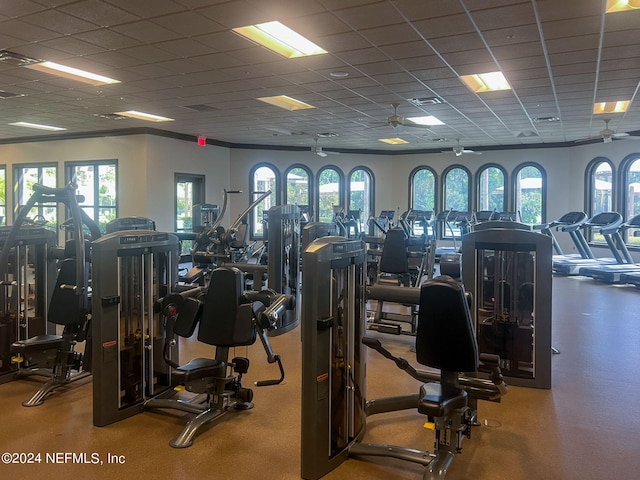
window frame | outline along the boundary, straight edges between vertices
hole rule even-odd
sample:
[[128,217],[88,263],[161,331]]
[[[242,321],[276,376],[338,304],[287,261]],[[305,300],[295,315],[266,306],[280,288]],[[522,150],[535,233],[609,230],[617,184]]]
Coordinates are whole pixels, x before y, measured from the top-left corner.
[[[619,206],[618,210],[626,221],[630,220],[635,215],[629,213],[627,206],[629,201],[628,194],[629,173],[632,166],[637,162],[640,164],[640,153],[635,153],[625,156],[619,167],[619,171],[618,206]],[[626,245],[631,249],[636,250],[640,250],[640,242],[636,243],[629,243],[629,229],[626,229],[622,234]],[[640,214],[639,212],[635,214]]]
[[369,217],[375,215],[375,177],[373,171],[368,167],[360,165],[351,169],[347,176],[348,180],[346,183],[347,188],[346,191],[346,196],[347,212],[354,209],[351,208],[351,185],[352,181],[351,179],[354,173],[361,171],[365,172],[365,174],[369,176],[369,198],[368,213],[366,210],[361,212],[360,218],[358,222],[360,232],[365,232]]
[[[7,164],[0,164],[0,168],[1,174],[4,178],[4,191],[0,191],[0,214],[3,208],[4,209],[4,214],[0,216],[4,217],[0,221],[0,225],[7,225],[8,209],[8,204],[7,199],[8,201],[7,190]],[[4,198],[4,203],[1,202],[2,198]]]
[[[473,189],[473,177],[469,169],[463,165],[459,164],[451,164],[442,172],[442,209],[463,212],[468,212],[469,214],[474,210],[472,193]],[[456,169],[459,169],[466,173],[467,179],[467,208],[463,210],[449,208],[447,205],[447,176]],[[461,226],[450,226],[450,228],[444,228],[440,230],[440,237],[443,239],[460,239],[464,232]]]
[[[318,170],[315,181],[316,191],[315,206],[317,214],[317,221],[321,222],[323,221],[320,217],[321,212],[320,205],[320,183],[319,183],[324,172],[328,170],[334,170],[338,175],[338,197],[339,205],[344,208],[345,204],[345,176],[343,171],[336,165],[331,164],[324,166]],[[332,219],[333,217],[333,211],[332,213]]]
[[545,169],[539,164],[535,162],[524,162],[524,163],[517,165],[514,169],[511,175],[512,197],[513,212],[518,212],[521,222],[526,223],[522,218],[522,213],[518,208],[518,198],[519,191],[517,187],[519,173],[524,169],[528,167],[534,167],[540,171],[541,175],[541,219],[540,223],[542,224],[546,222],[547,214],[547,175]]
[[[99,227],[102,227],[99,222],[99,213],[101,209],[112,208],[115,210],[115,218],[119,218],[119,197],[118,192],[119,188],[118,165],[117,159],[104,160],[71,161],[65,162],[64,166],[65,176],[65,182],[68,183],[74,181],[72,173],[74,168],[77,167],[89,166],[94,167],[94,189],[96,186],[96,179],[100,178],[95,173],[97,167],[104,166],[114,166],[115,170],[115,205],[107,207],[100,205],[99,198],[99,183],[98,186],[98,191],[96,191],[94,197],[96,200],[96,204],[92,206],[78,205],[86,212],[87,208],[93,208],[93,216],[90,216]],[[103,235],[105,232],[103,228],[100,229]]]
[[[596,214],[593,208],[595,188],[594,175],[599,165],[603,163],[608,164],[611,169],[611,192],[610,197],[611,207],[608,211],[616,211],[617,203],[617,191],[618,187],[616,179],[616,170],[612,161],[605,157],[597,157],[590,161],[585,170],[585,211],[589,218]],[[587,239],[589,243],[606,244],[604,238],[589,228],[587,232]]]
[[[13,212],[12,217],[14,222],[17,217],[20,209],[24,205],[20,204],[21,184],[20,176],[22,177],[21,172],[22,170],[36,168],[39,170],[38,175],[38,184],[42,180],[42,170],[49,168],[55,168],[56,185],[52,188],[58,188],[59,170],[57,162],[43,162],[41,163],[34,163],[14,164],[12,168],[13,172]],[[38,209],[38,215],[43,216],[43,208],[55,206],[55,230],[57,231],[60,223],[59,210],[57,202],[43,204],[41,203],[33,207]]]
[[295,169],[303,169],[307,175],[308,181],[308,206],[307,204],[309,218],[313,218],[314,212],[314,186],[313,174],[310,168],[303,164],[296,163],[296,164],[291,165],[283,172],[282,204],[289,204],[288,193],[288,175]]
[[[173,190],[174,194],[173,205],[173,222],[174,232],[179,233],[190,233],[193,229],[193,205],[206,203],[206,175],[202,174],[198,174],[174,172],[174,183]],[[185,218],[191,218],[191,228],[178,228],[178,200],[177,189],[178,183],[192,183],[194,187],[191,196],[191,210]],[[190,251],[193,245],[191,240],[182,240],[180,243],[180,253],[185,259],[189,259]]]
[[469,169],[463,165],[459,164],[452,164],[445,169],[442,174],[442,208],[445,210],[450,210],[447,206],[447,176],[454,170],[459,169],[466,173],[467,177],[467,210],[455,210],[460,211],[471,212],[473,208],[472,185],[472,178],[473,178]]
[[434,169],[426,165],[422,165],[415,168],[410,172],[409,179],[409,186],[408,190],[409,194],[408,203],[410,209],[423,210],[422,208],[415,209],[415,178],[417,174],[424,170],[430,172],[433,177],[433,213],[437,212],[439,208],[439,180],[438,175]]
[[509,190],[508,173],[504,167],[496,163],[488,163],[479,167],[475,174],[475,180],[474,180],[476,192],[475,199],[475,211],[485,210],[481,208],[481,201],[480,197],[481,193],[480,183],[482,174],[492,168],[499,170],[503,174],[503,179],[502,188],[503,186],[502,204],[501,209],[497,212],[506,212],[507,208],[510,189]]
[[[281,175],[279,169],[271,163],[267,162],[259,162],[250,169],[249,176],[249,205],[254,202],[257,198],[256,194],[254,194],[255,188],[255,179],[254,177],[257,171],[262,168],[269,168],[274,174],[274,187],[271,191],[271,194],[268,198],[273,198],[273,204],[266,208],[262,207],[262,211],[267,211],[273,206],[281,205],[282,192],[281,181]],[[250,240],[262,241],[266,240],[264,233],[257,233],[256,223],[257,221],[257,214],[261,205],[257,205],[252,211],[246,215],[249,217],[247,222],[249,226],[250,236]]]

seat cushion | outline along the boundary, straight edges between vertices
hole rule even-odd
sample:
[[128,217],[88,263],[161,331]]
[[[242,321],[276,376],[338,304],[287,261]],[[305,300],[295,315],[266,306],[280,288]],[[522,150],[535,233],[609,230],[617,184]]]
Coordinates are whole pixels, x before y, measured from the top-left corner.
[[56,335],[45,334],[43,335],[39,335],[23,340],[14,342],[10,348],[11,353],[16,353],[25,354],[32,351],[40,351],[52,348],[60,348],[64,337]]
[[174,371],[181,384],[184,384],[198,379],[211,377],[216,378],[226,378],[226,363],[214,359],[204,358],[196,358],[191,360],[186,364],[181,366]]
[[443,393],[442,386],[436,383],[428,383],[422,385],[420,391],[420,399],[418,407],[418,411],[422,414],[432,417],[442,417],[447,415],[456,409],[465,407],[467,403],[467,393],[463,390],[458,390],[447,394]]

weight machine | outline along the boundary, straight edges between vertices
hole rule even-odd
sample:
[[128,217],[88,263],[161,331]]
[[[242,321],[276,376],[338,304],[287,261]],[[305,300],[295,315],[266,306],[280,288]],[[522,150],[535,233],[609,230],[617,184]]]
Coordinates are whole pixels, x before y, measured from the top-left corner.
[[[251,345],[259,338],[267,353],[267,362],[278,364],[281,378],[257,382],[258,386],[279,384],[285,378],[280,356],[273,353],[266,333],[278,327],[281,318],[296,305],[293,296],[279,294],[271,290],[244,291],[244,274],[236,267],[224,267],[213,270],[209,287],[179,285],[177,281],[178,239],[174,234],[137,230],[110,233],[93,243],[94,353],[93,423],[97,426],[105,426],[149,409],[170,408],[194,414],[182,431],[170,444],[177,448],[189,447],[200,426],[229,411],[252,408],[252,390],[242,386],[241,379],[250,365],[245,357],[228,358],[230,347]],[[191,337],[198,326],[198,341],[216,346],[215,357],[193,359],[185,364],[180,364],[178,336]],[[177,398],[181,389],[194,393],[189,399]]]
[[[177,282],[178,248],[178,238],[172,234],[147,230],[130,230],[109,233],[92,243],[93,353],[93,421],[95,426],[103,426],[128,417],[142,411],[144,400],[171,388],[170,367],[163,361],[164,336],[163,315],[154,307],[159,300],[170,293]],[[178,356],[178,343],[168,354],[177,362]]]
[[[267,287],[278,293],[293,296],[296,300],[296,305],[299,305],[300,291],[300,209],[294,205],[281,205],[272,207],[268,211],[267,283]],[[271,335],[277,335],[285,333],[295,328],[300,323],[300,308],[296,307],[286,311],[282,317],[278,319],[277,325],[269,331]]]
[[472,311],[476,329],[479,348],[481,352],[498,355],[501,360],[501,369],[509,384],[541,388],[551,388],[551,379],[552,261],[552,237],[532,231],[530,226],[516,222],[495,221],[476,225],[475,230],[464,236],[462,242],[463,273],[465,286],[475,299]]
[[[460,283],[449,278],[429,279],[420,289],[420,319],[416,340],[417,359],[421,364],[441,370],[437,372],[415,370],[405,359],[392,356],[377,339],[365,336],[365,284],[366,250],[363,242],[339,237],[323,237],[312,242],[303,253],[303,271],[306,279],[303,284],[301,476],[307,480],[317,480],[351,457],[390,457],[426,466],[424,479],[443,479],[455,454],[460,452],[462,439],[470,435],[472,426],[477,424],[477,399],[497,401],[507,391],[495,356],[483,356],[481,360],[490,371],[490,378],[478,372],[479,358],[468,305],[469,299]],[[364,444],[367,416],[414,408],[426,417],[435,430],[435,453],[388,445]],[[376,350],[423,384],[418,394],[366,400],[367,348]]]
[[241,213],[229,228],[225,230],[221,225],[228,206],[229,195],[243,193],[238,190],[224,190],[222,207],[214,222],[199,233],[189,234],[181,234],[181,238],[187,240],[193,240],[191,255],[193,267],[180,279],[187,283],[194,283],[204,286],[208,284],[208,276],[215,267],[227,263],[246,263],[250,258],[261,255],[261,251],[256,250],[256,242],[249,243],[249,226],[244,221],[249,213],[271,194],[271,191],[263,192]]
[[[16,342],[23,342],[38,335],[55,335],[55,325],[47,321],[48,314],[47,310],[55,282],[57,258],[54,254],[57,243],[57,237],[55,232],[42,226],[24,225],[17,233],[11,246],[7,262],[1,279],[0,298],[0,384],[13,380],[20,364],[12,360],[11,345]],[[6,241],[12,227],[0,227],[0,243],[4,249]]]
[[[0,256],[0,277],[3,288],[2,295],[6,298],[13,297],[13,302],[3,302],[1,318],[19,317],[18,325],[27,320],[31,309],[29,304],[30,290],[20,289],[33,280],[40,285],[34,285],[35,318],[40,317],[40,334],[35,330],[22,337],[18,334],[10,346],[11,360],[17,367],[16,376],[44,375],[49,379],[22,405],[35,406],[42,404],[49,393],[61,386],[90,374],[91,370],[91,354],[89,342],[85,344],[84,354],[76,350],[76,344],[84,342],[90,335],[89,274],[88,255],[83,226],[87,227],[93,239],[99,238],[101,234],[99,228],[79,206],[75,185],[71,183],[62,188],[52,188],[37,184],[33,186],[34,193],[19,213],[13,225],[6,235]],[[60,203],[67,207],[70,217],[62,226],[71,234],[63,249],[45,243],[31,250],[35,257],[29,255],[29,242],[23,238],[29,232],[46,237],[51,234],[23,227],[32,208],[39,203]],[[59,258],[57,274],[52,282],[54,276],[51,272],[54,258]],[[36,268],[36,275],[31,279],[29,270],[31,263]],[[56,325],[62,326],[62,334],[56,334]],[[43,307],[48,303],[45,320]],[[47,239],[53,243],[54,231],[53,236]]]

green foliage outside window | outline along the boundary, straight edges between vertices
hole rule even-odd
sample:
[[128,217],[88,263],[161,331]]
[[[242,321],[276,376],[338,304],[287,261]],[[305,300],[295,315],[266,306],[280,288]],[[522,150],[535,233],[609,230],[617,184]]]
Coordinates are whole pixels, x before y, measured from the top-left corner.
[[329,168],[322,171],[318,178],[318,191],[319,205],[318,220],[321,222],[331,222],[333,219],[333,205],[341,205],[340,198],[340,177],[337,171]]
[[465,212],[470,210],[469,199],[469,175],[463,168],[453,168],[447,172],[445,179],[445,210],[453,210]]
[[421,169],[415,173],[412,180],[413,185],[412,192],[412,208],[416,210],[433,211],[435,210],[435,177],[432,171],[427,169]]

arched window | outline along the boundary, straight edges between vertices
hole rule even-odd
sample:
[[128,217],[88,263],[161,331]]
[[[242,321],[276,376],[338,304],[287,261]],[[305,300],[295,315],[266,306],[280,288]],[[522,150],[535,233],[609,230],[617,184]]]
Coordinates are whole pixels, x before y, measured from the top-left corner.
[[506,188],[506,174],[503,168],[497,165],[487,165],[480,168],[476,175],[477,201],[477,210],[482,211],[492,211],[501,212],[505,211],[507,195]]
[[[470,177],[470,173],[464,166],[454,165],[444,171],[443,176],[443,185],[444,197],[443,202],[444,210],[452,210],[460,212],[471,212]],[[447,238],[460,237],[463,232],[461,228],[462,224],[458,225],[456,222],[448,223],[448,228],[443,229],[441,233],[443,238]]]
[[0,225],[7,225],[7,206],[6,183],[6,166],[2,165],[0,168]]
[[[621,165],[622,179],[621,185],[622,193],[622,202],[623,208],[620,209],[627,221],[636,215],[640,214],[640,154],[635,154],[624,159]],[[640,237],[636,236],[639,230],[633,231],[628,230],[624,232],[626,237],[626,242],[631,245],[640,246]]]
[[251,211],[247,220],[250,225],[252,239],[263,239],[264,235],[263,212],[267,211],[273,206],[278,205],[277,201],[280,181],[278,170],[272,165],[265,163],[260,163],[252,168],[250,175],[250,194],[249,201],[253,202],[261,195],[270,190],[271,194],[267,197],[255,208]]
[[415,210],[432,211],[436,211],[436,184],[437,177],[435,172],[429,167],[418,167],[411,172],[410,177],[410,196],[409,207]]
[[523,223],[534,225],[540,224],[546,221],[546,174],[541,166],[531,163],[518,166],[515,170],[513,175],[514,189],[514,201],[515,211],[520,212],[520,216]]
[[601,212],[613,210],[613,166],[610,161],[603,159],[596,159],[587,167],[588,177],[588,195],[589,201],[588,208],[588,212],[590,216],[594,215]]
[[[588,165],[586,170],[587,176],[586,195],[587,193],[587,212],[590,217],[601,212],[610,211],[614,209],[613,201],[614,197],[613,173],[613,166],[611,162],[602,158],[596,158]],[[588,229],[588,241],[604,242],[604,237],[596,232],[592,229]]]
[[312,191],[312,174],[308,167],[301,165],[291,165],[285,172],[285,178],[286,184],[284,192],[284,204],[296,205],[301,209],[301,213],[306,213],[310,219],[313,215],[311,200],[313,198]]
[[445,210],[452,210],[464,212],[468,212],[471,210],[470,197],[470,173],[464,166],[454,165],[445,170],[443,175],[444,181],[444,199],[443,204]]
[[343,194],[344,192],[344,176],[338,167],[332,166],[325,166],[317,173],[317,219],[321,222],[331,222],[334,217],[334,209],[344,208]]
[[351,212],[359,211],[358,224],[359,222],[359,231],[362,232],[370,216],[374,215],[374,177],[372,171],[365,167],[357,167],[349,173],[348,196],[348,211]]

